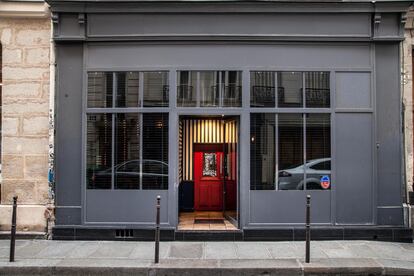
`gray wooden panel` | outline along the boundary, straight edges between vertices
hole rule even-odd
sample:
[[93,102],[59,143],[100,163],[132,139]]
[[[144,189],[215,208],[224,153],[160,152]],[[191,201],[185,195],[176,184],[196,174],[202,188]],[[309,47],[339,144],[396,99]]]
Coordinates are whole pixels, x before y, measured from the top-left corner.
[[348,113],[340,113],[336,115],[336,127],[335,131],[336,143],[336,157],[335,161],[336,175],[336,222],[340,224],[368,224],[373,223],[373,153],[372,114]]
[[245,67],[276,68],[293,68],[303,70],[307,68],[324,68],[328,70],[335,68],[369,68],[371,64],[370,57],[370,48],[368,44],[352,45],[287,45],[191,45],[150,45],[118,44],[107,45],[89,44],[87,67],[92,68],[127,68],[164,67],[190,67],[194,69],[201,68],[233,68],[239,70]]
[[331,217],[331,191],[252,191],[250,193],[250,223],[265,224],[282,224],[305,223],[306,194],[310,194],[312,198],[311,203],[311,211],[312,223],[330,223]]
[[162,197],[161,202],[161,222],[168,222],[168,191],[166,190],[112,190],[87,190],[86,195],[86,222],[90,223],[93,222],[97,223],[101,222],[108,223],[126,223],[137,224],[154,223],[156,215],[156,198],[159,194]]
[[[377,97],[376,101],[377,113],[377,139],[379,146],[377,151],[378,181],[378,206],[402,206],[403,185],[405,185],[401,177],[402,173],[401,126],[400,73],[400,67],[399,60],[396,58],[399,54],[399,44],[382,44],[376,46],[376,87]],[[392,221],[387,218],[378,218],[379,222]],[[398,216],[401,224],[403,220],[402,215]]]
[[234,35],[256,35],[326,36],[371,37],[371,28],[370,15],[362,13],[354,13],[332,14],[325,13],[291,14],[255,14],[237,13],[213,14],[201,13],[185,14],[181,13],[167,14],[108,14],[92,14],[88,15],[88,37],[95,37],[103,36],[170,35],[223,35],[227,34]]
[[338,72],[335,74],[336,78],[336,108],[372,108],[371,99],[371,74],[363,72]]
[[82,113],[82,79],[83,57],[83,49],[82,45],[72,44],[70,45],[60,45],[57,49],[57,80],[58,78],[56,99],[57,103],[56,114],[56,141],[55,145],[56,183],[56,206],[81,206],[81,161],[82,143],[81,139]]

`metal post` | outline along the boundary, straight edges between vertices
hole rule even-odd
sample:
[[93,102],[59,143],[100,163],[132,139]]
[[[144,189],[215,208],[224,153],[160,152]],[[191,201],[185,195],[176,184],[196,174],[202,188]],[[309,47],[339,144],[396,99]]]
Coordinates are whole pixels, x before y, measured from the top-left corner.
[[160,234],[160,204],[161,196],[158,195],[157,197],[156,212],[156,220],[155,239],[155,263],[159,263],[159,252]]
[[11,224],[11,231],[10,250],[10,257],[9,261],[12,262],[14,262],[15,258],[15,248],[16,230],[16,225],[17,207],[17,196],[14,196],[13,199],[12,221]]
[[305,262],[308,263],[310,262],[310,241],[311,237],[310,230],[310,204],[311,196],[309,195],[307,195],[306,200],[306,258]]

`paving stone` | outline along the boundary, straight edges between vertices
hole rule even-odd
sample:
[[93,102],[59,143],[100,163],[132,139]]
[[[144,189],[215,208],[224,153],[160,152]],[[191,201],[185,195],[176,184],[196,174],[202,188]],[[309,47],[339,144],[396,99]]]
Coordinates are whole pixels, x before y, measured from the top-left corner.
[[[130,256],[130,258],[139,259],[154,260],[155,256],[155,243],[153,242],[139,242],[134,244],[136,244],[136,246]],[[166,258],[168,257],[168,253],[170,249],[170,243],[168,242],[161,242],[160,245],[160,250],[159,254],[160,258]]]
[[235,246],[233,242],[206,242],[205,245],[205,258],[208,259],[237,259],[236,247]]
[[90,257],[93,258],[127,258],[129,257],[136,246],[133,242],[102,242],[96,251],[91,254]]
[[386,276],[387,275],[413,275],[414,271],[414,259],[411,259],[411,261],[391,260],[384,259],[380,259],[376,261],[378,262],[384,267]]
[[368,275],[372,276],[377,275],[382,275],[383,269],[381,265],[377,262],[371,259],[359,258],[347,258],[349,259],[341,258],[331,258],[329,259],[314,259],[309,263],[301,262],[305,275]]
[[17,248],[16,249],[16,258],[36,258],[37,253],[38,254],[44,249],[48,246],[48,243],[44,241],[34,241],[32,242],[27,244],[27,245]]
[[181,243],[172,243],[170,249],[169,257],[172,258],[190,258],[190,259],[194,258],[198,259],[202,258],[203,254],[203,244],[198,242],[196,243],[191,243],[183,242]]
[[86,258],[90,256],[99,249],[100,245],[100,243],[98,242],[91,242],[87,243],[83,243],[79,244],[75,247],[67,254],[67,258]]
[[36,258],[63,258],[67,256],[69,252],[73,250],[76,246],[77,245],[76,243],[68,242],[59,242],[55,244],[49,243],[48,242],[48,246],[39,252],[36,256]]
[[269,259],[273,258],[265,243],[251,242],[236,242],[235,245],[236,245],[236,249],[237,255],[239,259]]

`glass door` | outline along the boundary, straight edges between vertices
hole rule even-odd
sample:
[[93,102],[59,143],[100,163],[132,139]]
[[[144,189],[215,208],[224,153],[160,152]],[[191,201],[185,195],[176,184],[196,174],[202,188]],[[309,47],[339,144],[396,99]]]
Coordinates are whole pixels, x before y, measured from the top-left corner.
[[224,174],[223,179],[223,213],[225,217],[237,227],[238,225],[238,179],[238,124],[237,120],[233,119],[224,119],[224,125],[225,139],[223,145],[224,158],[223,167]]

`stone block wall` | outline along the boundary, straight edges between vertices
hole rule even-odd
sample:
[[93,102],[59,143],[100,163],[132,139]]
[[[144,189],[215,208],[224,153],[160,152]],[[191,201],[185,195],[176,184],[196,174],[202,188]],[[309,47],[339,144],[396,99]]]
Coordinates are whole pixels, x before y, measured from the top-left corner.
[[0,230],[8,229],[9,225],[10,204],[14,195],[18,196],[19,207],[18,212],[18,226],[22,230],[44,231],[45,227],[44,213],[46,204],[49,202],[48,179],[49,131],[49,103],[50,61],[51,49],[50,45],[51,23],[49,18],[28,19],[16,18],[0,18],[0,36],[2,49],[3,61],[2,70],[3,76],[2,99],[2,133],[1,154],[2,174],[0,212]]

